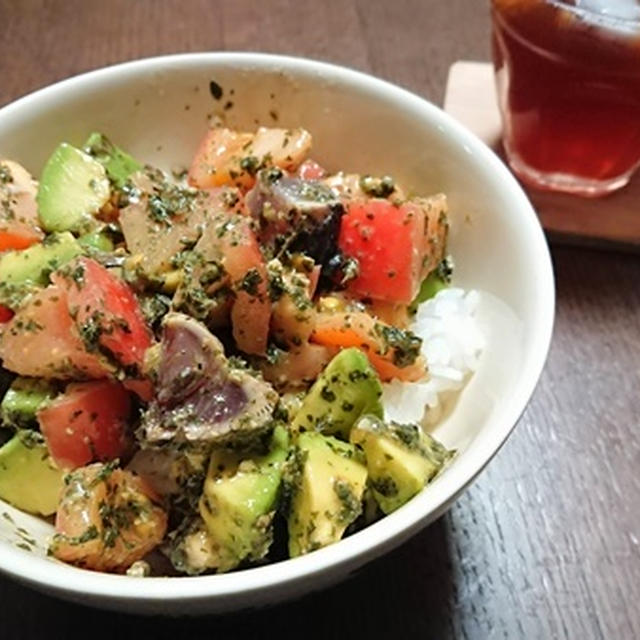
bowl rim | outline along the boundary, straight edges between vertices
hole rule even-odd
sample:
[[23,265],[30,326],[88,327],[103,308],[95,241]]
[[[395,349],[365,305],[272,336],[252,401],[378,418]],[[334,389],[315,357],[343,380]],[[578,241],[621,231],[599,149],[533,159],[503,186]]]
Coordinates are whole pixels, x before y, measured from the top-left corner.
[[514,428],[534,391],[545,363],[551,340],[555,309],[555,289],[551,258],[543,231],[532,206],[518,183],[495,153],[472,133],[433,103],[397,85],[349,67],[308,58],[253,52],[197,52],[148,57],[104,67],[64,79],[16,99],[0,109],[0,121],[23,109],[63,97],[67,90],[84,91],[96,82],[123,81],[126,76],[170,68],[172,73],[188,67],[207,64],[268,70],[276,69],[307,75],[312,73],[335,78],[340,84],[348,83],[360,90],[388,96],[425,113],[425,119],[443,130],[447,129],[493,173],[499,176],[503,191],[507,194],[529,235],[536,271],[532,276],[538,284],[538,303],[532,322],[535,329],[514,391],[485,430],[476,436],[465,452],[465,464],[453,465],[424,492],[390,515],[339,542],[304,556],[266,565],[218,575],[140,578],[87,571],[16,549],[14,553],[0,553],[0,570],[24,582],[78,598],[107,598],[112,601],[133,601],[159,604],[168,600],[205,600],[245,596],[284,586],[293,591],[295,585],[331,571],[362,565],[369,559],[405,540],[444,512],[475,478],[499,450]]

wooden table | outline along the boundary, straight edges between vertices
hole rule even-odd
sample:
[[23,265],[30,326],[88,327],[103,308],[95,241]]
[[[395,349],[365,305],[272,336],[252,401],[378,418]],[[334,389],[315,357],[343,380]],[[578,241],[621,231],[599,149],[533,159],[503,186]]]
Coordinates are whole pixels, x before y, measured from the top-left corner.
[[[388,556],[368,566],[350,581],[319,594],[257,614],[214,619],[154,620],[100,612],[49,599],[0,576],[1,638],[173,638],[267,637],[512,638],[579,638],[628,639],[640,637],[640,257],[557,246],[553,248],[558,290],[557,322],[548,365],[532,401],[512,437],[476,483],[443,518]],[[488,8],[480,0],[316,0],[230,1],[184,0],[76,0],[70,1],[0,0],[0,104],[64,77],[115,62],[168,52],[214,50],[260,50],[321,58],[373,72],[440,104],[449,65],[457,59],[488,59]]]

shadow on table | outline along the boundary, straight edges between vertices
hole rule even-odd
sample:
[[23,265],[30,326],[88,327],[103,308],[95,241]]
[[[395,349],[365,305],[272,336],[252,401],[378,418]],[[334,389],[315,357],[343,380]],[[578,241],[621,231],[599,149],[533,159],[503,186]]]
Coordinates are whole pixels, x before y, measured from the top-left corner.
[[99,611],[63,602],[31,591],[4,578],[0,579],[0,599],[4,604],[3,638],[32,639],[46,637],[71,639],[82,638],[120,640],[152,637],[156,640],[242,638],[267,637],[296,639],[346,637],[453,638],[450,623],[453,586],[451,576],[450,544],[446,516],[383,558],[368,565],[344,583],[290,603],[248,614],[193,618],[149,618]]

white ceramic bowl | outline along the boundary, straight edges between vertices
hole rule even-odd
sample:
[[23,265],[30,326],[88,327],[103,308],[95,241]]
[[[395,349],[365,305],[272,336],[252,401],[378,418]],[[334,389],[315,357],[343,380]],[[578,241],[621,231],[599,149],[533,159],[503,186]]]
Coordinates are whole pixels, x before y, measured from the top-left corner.
[[[400,543],[443,513],[497,452],[513,428],[533,392],[547,354],[554,316],[554,286],[550,259],[545,239],[531,205],[508,170],[486,146],[435,106],[396,86],[351,70],[308,60],[257,54],[209,53],[170,56],[133,62],[81,75],[28,95],[0,110],[0,156],[20,161],[37,176],[46,158],[61,140],[80,144],[91,130],[101,130],[139,159],[167,168],[188,163],[206,127],[208,115],[221,115],[230,126],[252,129],[258,124],[308,128],[314,136],[314,157],[329,169],[392,174],[411,191],[424,195],[443,190],[449,197],[452,219],[450,246],[456,265],[454,284],[485,291],[480,317],[489,341],[479,368],[448,418],[438,428],[435,435],[460,452],[452,465],[423,492],[392,515],[334,545],[296,559],[224,575],[176,578],[134,578],[96,573],[69,567],[46,557],[46,541],[52,527],[0,502],[0,521],[0,569],[27,584],[70,600],[107,608],[148,613],[211,613],[261,606],[325,587]],[[22,537],[16,527],[23,527],[38,543],[32,553],[16,547]],[[221,100],[214,100],[208,87],[213,79],[225,90]]]

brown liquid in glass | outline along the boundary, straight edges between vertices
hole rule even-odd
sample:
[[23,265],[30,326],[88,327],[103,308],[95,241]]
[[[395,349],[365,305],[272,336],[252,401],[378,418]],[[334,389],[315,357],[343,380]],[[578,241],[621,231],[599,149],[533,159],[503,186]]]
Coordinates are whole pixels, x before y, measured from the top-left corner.
[[[630,171],[640,160],[640,3],[635,0],[609,0],[631,16],[638,16],[636,21],[625,21],[584,10],[579,0],[564,2],[549,0],[493,0],[493,47],[501,105],[505,119],[505,141],[509,154],[535,171],[575,175],[591,180],[611,180]],[[606,8],[609,2],[590,0]]]

